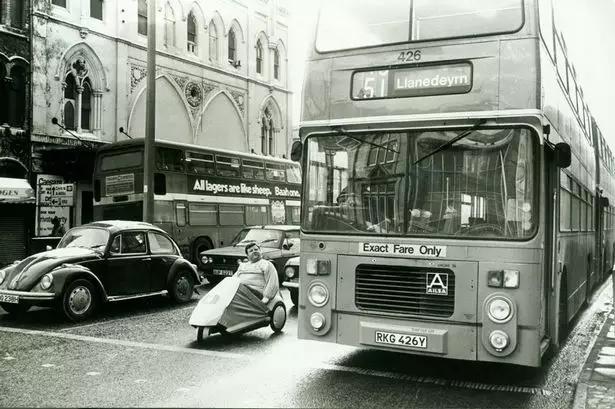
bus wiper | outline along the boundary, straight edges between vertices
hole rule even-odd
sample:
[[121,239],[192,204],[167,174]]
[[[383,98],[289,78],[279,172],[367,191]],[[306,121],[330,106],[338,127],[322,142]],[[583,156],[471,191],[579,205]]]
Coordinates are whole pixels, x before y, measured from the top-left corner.
[[480,119],[477,123],[467,130],[463,132],[449,141],[440,146],[434,150],[425,155],[413,163],[413,166],[432,156],[437,153],[447,149],[460,140],[468,136],[473,132],[479,127],[486,122],[486,119]]

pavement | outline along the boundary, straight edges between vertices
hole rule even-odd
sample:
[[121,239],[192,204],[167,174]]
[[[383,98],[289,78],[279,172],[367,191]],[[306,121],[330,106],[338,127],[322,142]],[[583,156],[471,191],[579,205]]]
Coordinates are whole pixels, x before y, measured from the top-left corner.
[[[577,385],[572,409],[611,409],[615,408],[615,328],[614,311],[612,308],[593,346],[582,371]],[[613,292],[615,295],[615,275],[613,278]]]

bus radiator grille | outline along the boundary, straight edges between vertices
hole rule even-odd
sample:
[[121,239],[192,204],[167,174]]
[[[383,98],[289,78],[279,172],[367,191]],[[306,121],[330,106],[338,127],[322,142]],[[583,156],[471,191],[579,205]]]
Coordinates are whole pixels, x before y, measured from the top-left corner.
[[[452,270],[433,268],[417,268],[401,266],[379,265],[362,265],[357,266],[355,273],[355,305],[361,310],[410,315],[441,317],[449,317],[454,313],[455,290],[455,276]],[[432,283],[436,278],[436,283],[432,286],[433,290],[428,291],[428,285]]]

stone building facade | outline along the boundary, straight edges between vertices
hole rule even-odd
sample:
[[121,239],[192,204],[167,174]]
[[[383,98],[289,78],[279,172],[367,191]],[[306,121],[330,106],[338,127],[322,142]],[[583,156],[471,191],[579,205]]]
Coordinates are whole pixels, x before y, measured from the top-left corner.
[[30,91],[30,67],[31,63],[30,50],[30,0],[0,0],[0,227],[2,231],[0,238],[0,267],[24,256],[28,251],[28,238],[33,234],[34,212],[34,195],[30,182],[30,154],[29,133],[31,128]]
[[[292,135],[288,78],[288,0],[156,0],[157,70],[156,138],[180,142],[281,157],[286,153]],[[73,206],[52,211],[70,227],[91,221],[92,215],[92,168],[95,149],[102,144],[123,140],[128,136],[117,131],[121,127],[133,138],[145,137],[145,100],[147,48],[147,0],[32,0],[32,169],[38,180],[50,178],[61,184],[73,183],[75,191]],[[38,214],[37,231],[41,235],[49,230],[49,220]],[[62,127],[52,124],[54,117]]]

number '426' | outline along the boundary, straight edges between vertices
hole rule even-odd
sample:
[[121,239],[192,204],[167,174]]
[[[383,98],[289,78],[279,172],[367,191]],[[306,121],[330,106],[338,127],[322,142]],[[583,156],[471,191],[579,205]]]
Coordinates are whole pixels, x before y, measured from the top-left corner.
[[403,62],[413,62],[420,61],[421,59],[421,50],[410,50],[406,51],[402,51],[399,55],[397,59],[398,61]]

